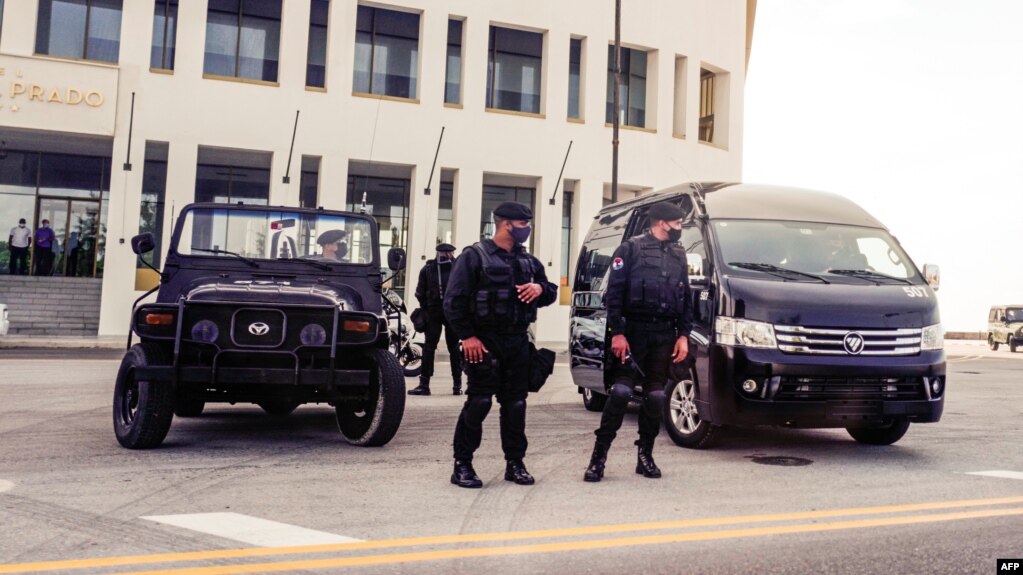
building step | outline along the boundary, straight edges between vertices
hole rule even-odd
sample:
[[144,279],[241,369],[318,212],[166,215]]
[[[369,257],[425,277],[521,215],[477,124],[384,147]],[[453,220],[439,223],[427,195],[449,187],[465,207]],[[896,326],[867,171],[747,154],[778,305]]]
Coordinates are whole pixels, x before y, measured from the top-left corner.
[[27,336],[95,336],[98,332],[102,286],[102,279],[88,278],[42,277],[0,275],[0,303],[7,304],[10,323],[9,334]]

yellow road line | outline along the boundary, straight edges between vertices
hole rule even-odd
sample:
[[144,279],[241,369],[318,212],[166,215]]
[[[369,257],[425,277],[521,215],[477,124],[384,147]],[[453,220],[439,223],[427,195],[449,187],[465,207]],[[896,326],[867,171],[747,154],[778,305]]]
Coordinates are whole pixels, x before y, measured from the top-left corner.
[[1010,516],[1023,516],[1023,508],[981,510],[890,518],[866,519],[818,524],[806,524],[717,531],[594,540],[499,547],[457,549],[378,555],[225,566],[199,567],[129,573],[124,575],[235,575],[249,573],[351,567],[499,556],[550,553],[684,542],[715,540],[801,533],[810,533],[889,526],[931,523],[971,519]]
[[626,524],[619,524],[501,533],[461,534],[333,544],[268,548],[246,548],[54,561],[0,565],[0,574],[121,566],[142,564],[249,558],[286,555],[354,551],[419,546],[535,539],[702,527],[712,527],[743,524],[822,519],[840,517],[931,511],[1023,503],[1023,496],[999,498],[930,502],[924,503],[783,513]]

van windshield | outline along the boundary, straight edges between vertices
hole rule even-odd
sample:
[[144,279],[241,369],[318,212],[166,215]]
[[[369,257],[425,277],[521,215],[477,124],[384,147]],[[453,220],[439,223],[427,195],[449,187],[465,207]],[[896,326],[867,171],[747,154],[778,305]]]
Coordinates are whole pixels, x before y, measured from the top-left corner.
[[176,249],[179,254],[209,256],[239,259],[250,263],[256,260],[282,260],[299,259],[327,264],[350,263],[371,263],[373,259],[373,237],[370,223],[365,219],[332,214],[315,214],[268,209],[264,211],[211,208],[196,208],[185,212],[179,240]]
[[841,225],[798,222],[751,220],[718,220],[712,224],[721,251],[722,261],[729,273],[767,274],[795,281],[815,281],[809,274],[829,281],[841,276],[877,283],[911,283],[920,277],[915,267],[895,240],[885,230]]

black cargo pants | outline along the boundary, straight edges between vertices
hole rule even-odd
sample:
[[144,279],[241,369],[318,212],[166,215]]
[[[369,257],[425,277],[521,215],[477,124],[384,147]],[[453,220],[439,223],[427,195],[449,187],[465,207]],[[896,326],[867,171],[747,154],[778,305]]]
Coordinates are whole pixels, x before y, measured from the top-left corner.
[[452,377],[455,382],[461,382],[461,354],[459,348],[459,340],[441,314],[428,313],[428,323],[425,332],[425,342],[423,347],[422,368],[421,377],[430,378],[434,375],[434,367],[436,352],[440,342],[442,327],[447,348],[450,355],[451,371]]
[[467,377],[466,399],[456,425],[453,443],[454,459],[461,461],[471,461],[482,440],[482,424],[490,410],[495,395],[500,406],[500,428],[502,449],[506,460],[523,459],[528,445],[525,430],[526,406],[530,368],[530,353],[528,335],[523,327],[520,333],[513,331],[503,333],[493,330],[477,336],[488,350],[483,362],[474,364],[467,361],[463,363]]
[[632,357],[645,375],[641,376],[628,362],[624,364],[608,350],[607,361],[612,362],[612,385],[602,414],[600,426],[595,432],[597,443],[609,448],[622,424],[634,386],[642,386],[645,398],[639,414],[639,445],[651,446],[660,430],[664,397],[664,388],[667,380],[669,364],[677,337],[673,325],[669,322],[647,324],[627,323],[624,334],[629,344]]

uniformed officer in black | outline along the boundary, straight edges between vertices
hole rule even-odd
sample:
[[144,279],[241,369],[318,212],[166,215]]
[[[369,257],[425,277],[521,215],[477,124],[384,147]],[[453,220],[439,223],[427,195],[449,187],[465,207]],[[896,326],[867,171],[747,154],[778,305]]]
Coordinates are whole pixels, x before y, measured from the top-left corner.
[[458,338],[443,316],[443,294],[447,287],[453,266],[455,247],[448,243],[441,243],[436,248],[436,258],[428,260],[420,272],[414,295],[427,318],[427,323],[422,360],[422,367],[419,386],[409,391],[409,395],[430,395],[430,380],[433,375],[436,350],[440,342],[441,332],[443,328],[447,348],[449,352],[453,382],[452,395],[460,395],[462,386],[461,356],[458,345]]
[[490,410],[495,394],[500,407],[501,444],[506,461],[505,480],[529,486],[535,482],[522,461],[528,445],[525,430],[526,404],[531,359],[527,328],[536,318],[537,309],[551,304],[556,300],[557,287],[548,281],[542,264],[523,247],[530,233],[531,208],[522,204],[505,201],[493,211],[495,230],[493,239],[485,239],[464,250],[456,261],[444,299],[444,312],[449,324],[462,342],[467,380],[466,399],[455,428],[453,447],[455,462],[451,482],[461,487],[477,488],[483,485],[472,466],[473,455],[482,441],[482,423]]
[[643,385],[644,399],[639,418],[637,473],[649,478],[659,478],[661,474],[652,457],[654,441],[660,430],[662,409],[669,362],[680,363],[688,354],[688,336],[692,326],[692,317],[686,253],[678,244],[684,213],[678,206],[660,201],[648,208],[650,227],[643,234],[623,242],[614,253],[605,297],[608,333],[611,339],[612,384],[596,435],[596,443],[583,480],[593,482],[602,480],[608,450],[622,424],[625,412],[636,385]]

